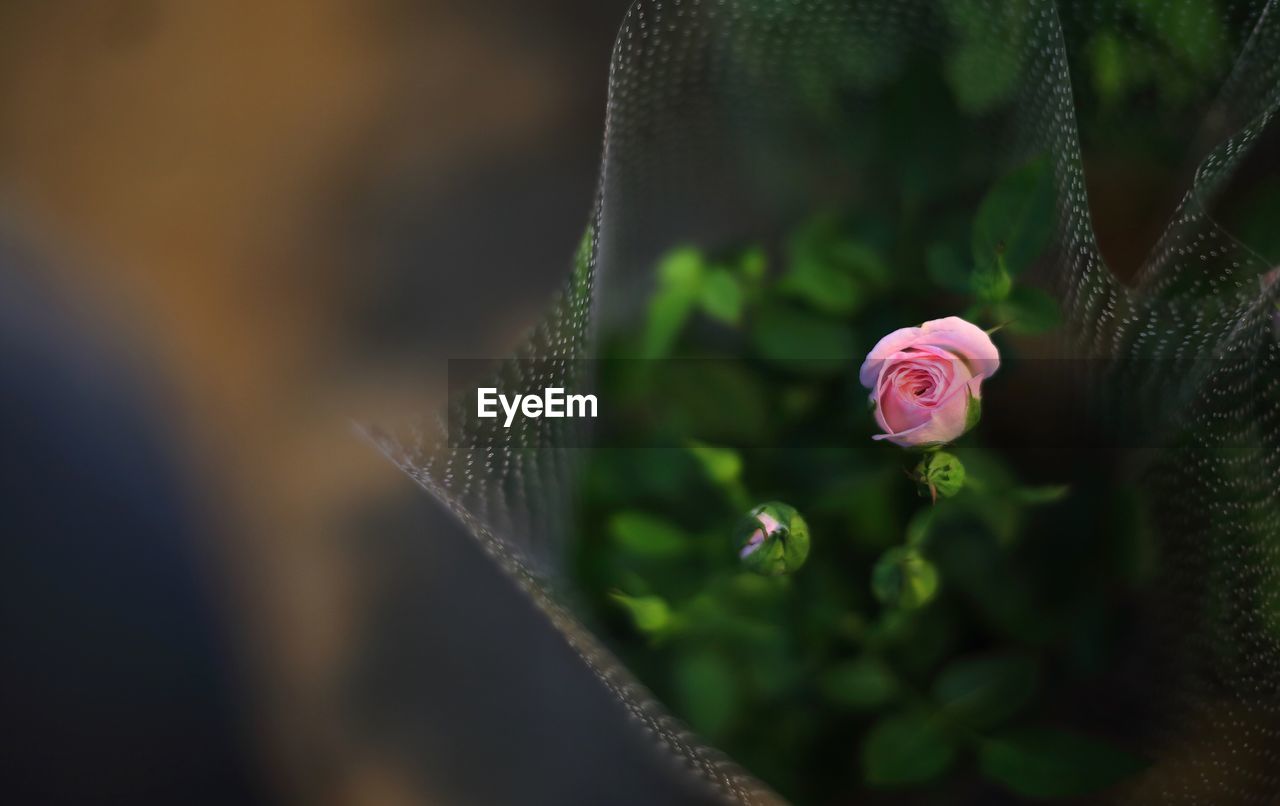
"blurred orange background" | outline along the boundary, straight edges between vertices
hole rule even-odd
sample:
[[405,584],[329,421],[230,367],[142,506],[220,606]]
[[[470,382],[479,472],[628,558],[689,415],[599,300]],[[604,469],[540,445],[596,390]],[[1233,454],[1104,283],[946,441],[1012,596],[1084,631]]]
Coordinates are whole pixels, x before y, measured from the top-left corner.
[[[89,335],[136,371],[150,422],[166,436],[206,538],[198,549],[241,689],[236,720],[263,799],[280,802],[369,804],[503,802],[521,792],[526,802],[591,802],[653,778],[651,763],[620,718],[579,690],[593,684],[507,585],[416,489],[354,435],[351,424],[425,412],[440,399],[446,357],[504,355],[561,282],[589,211],[602,131],[607,63],[622,0],[507,1],[306,0],[218,3],[93,0],[74,4],[6,4],[0,8],[0,213],[9,232],[38,255],[58,298],[90,324]],[[609,802],[651,802],[656,793],[633,788]]]

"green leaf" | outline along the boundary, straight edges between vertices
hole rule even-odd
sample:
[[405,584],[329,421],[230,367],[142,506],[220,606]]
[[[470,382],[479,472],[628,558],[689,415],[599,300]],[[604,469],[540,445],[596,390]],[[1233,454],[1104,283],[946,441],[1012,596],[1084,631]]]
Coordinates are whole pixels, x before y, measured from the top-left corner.
[[698,300],[703,279],[704,263],[702,254],[694,248],[682,247],[669,252],[660,262],[657,270],[659,286],[649,304],[648,316],[642,339],[641,356],[650,359],[659,358],[668,354]]
[[[903,676],[913,680],[925,677],[933,673],[941,663],[954,654],[957,644],[965,638],[964,618],[959,617],[955,609],[935,607],[909,612],[899,625],[890,625],[890,629],[879,635],[872,636],[872,640],[883,640],[893,659],[894,666]],[[890,621],[893,615],[902,615],[902,611],[893,611],[888,618],[882,618],[880,624]]]
[[848,315],[862,306],[870,292],[885,284],[888,276],[888,269],[874,250],[851,239],[838,220],[830,217],[819,216],[808,222],[793,235],[788,244],[788,270],[779,280],[777,288],[783,293],[803,301],[817,310],[836,315]]
[[[877,249],[849,236],[845,236],[833,240],[826,248],[828,259],[843,271],[857,278],[862,286],[869,289],[876,289],[888,285],[890,278],[889,269]],[[868,237],[869,233],[864,232],[860,237]]]
[[953,661],[941,671],[933,686],[933,697],[948,715],[979,729],[992,727],[1013,716],[1027,704],[1034,695],[1038,685],[1039,673],[1038,666],[1031,658],[1016,654],[1001,654]]
[[744,363],[729,359],[661,361],[656,363],[641,408],[658,423],[659,431],[679,440],[690,437],[716,442],[735,442],[750,444],[761,439],[769,424],[766,393],[759,375]]
[[[1165,106],[1174,107],[1182,104],[1203,87],[1205,75],[1197,78],[1194,67],[1190,71],[1183,55],[1171,51],[1165,44],[1136,36],[1103,30],[1095,34],[1087,44],[1085,54],[1090,63],[1093,87],[1104,104],[1115,105],[1149,88],[1157,89]],[[1141,4],[1157,10],[1163,4],[1149,0],[1138,0]]]
[[826,375],[847,372],[855,360],[854,337],[850,328],[842,322],[787,306],[775,304],[761,311],[754,321],[751,331],[751,340],[758,354],[770,362],[802,374]]
[[1019,502],[1031,505],[1038,505],[1054,503],[1063,499],[1069,494],[1071,489],[1070,485],[1048,485],[1036,487],[1020,487],[1013,490],[1013,497]]
[[768,261],[764,251],[758,247],[751,247],[742,252],[737,261],[737,268],[744,278],[752,282],[757,282],[763,279],[766,273]]
[[855,710],[871,710],[891,702],[899,693],[899,685],[891,670],[882,662],[871,656],[834,665],[823,671],[819,680],[819,686],[826,697],[834,703]]
[[844,315],[856,311],[862,301],[862,295],[855,278],[840,271],[817,256],[807,256],[792,261],[789,272],[779,279],[777,287],[779,291],[802,300],[816,309],[827,313]]
[[729,270],[722,268],[712,268],[706,275],[701,288],[700,304],[702,309],[708,316],[728,324],[736,324],[741,320],[744,296],[738,280]]
[[639,511],[625,511],[614,514],[609,523],[609,532],[618,545],[627,551],[638,556],[654,558],[667,558],[682,555],[689,547],[688,538],[680,528],[660,518]]
[[864,550],[882,550],[898,542],[901,536],[897,525],[900,521],[894,493],[901,481],[901,474],[886,468],[880,471],[864,471],[839,479],[833,479],[819,489],[815,504],[815,511],[838,517],[846,524],[845,530],[851,543]]
[[1014,332],[1026,334],[1035,334],[1047,332],[1060,326],[1062,319],[1057,301],[1047,293],[1039,289],[1024,286],[1020,286],[1013,289],[1010,295],[998,305],[997,315],[1000,320],[1008,322],[1009,329]]
[[978,263],[970,277],[970,291],[974,297],[985,302],[994,303],[1003,302],[1013,290],[1013,280],[1007,269],[1003,253],[997,253],[993,260]]
[[1104,31],[1094,36],[1089,44],[1088,53],[1092,68],[1093,87],[1103,102],[1114,103],[1124,96],[1133,78],[1127,67],[1124,50],[1125,44],[1115,33]]
[[625,508],[637,500],[654,499],[669,501],[687,494],[688,487],[699,479],[699,469],[691,457],[683,453],[662,448],[642,449],[618,449],[596,451],[592,475],[587,481],[587,494],[611,511]]
[[926,270],[931,280],[942,289],[956,293],[969,294],[972,290],[970,283],[971,269],[957,254],[955,249],[948,245],[939,244],[930,247],[926,254]]
[[1048,246],[1054,232],[1056,212],[1051,172],[1045,159],[1037,159],[1003,177],[987,194],[981,203],[974,219],[972,245],[975,264],[980,270],[995,271],[998,259],[1002,257],[1008,274],[1017,275],[1033,264]]
[[1128,0],[1125,4],[1139,22],[1140,26],[1163,42],[1181,63],[1201,75],[1211,74],[1225,58],[1223,43],[1227,41],[1223,28],[1223,21],[1213,0],[1181,0],[1175,7],[1173,3],[1150,0]]
[[933,598],[938,588],[938,575],[935,567],[914,548],[894,547],[885,552],[877,562],[872,572],[872,589],[878,600],[887,605],[910,609],[921,607]]
[[660,284],[664,287],[692,288],[698,285],[703,274],[704,260],[702,253],[697,248],[685,246],[674,249],[666,254],[661,260],[657,269]]
[[731,665],[720,655],[710,651],[681,656],[674,670],[675,686],[681,707],[680,713],[696,731],[712,739],[720,736],[731,719],[739,699],[737,682]]
[[[1054,619],[1039,602],[1040,584],[1017,566],[999,544],[999,537],[986,529],[956,529],[947,531],[946,540],[936,539],[930,543],[930,554],[947,580],[948,587],[973,602],[978,620],[995,633],[1019,643],[1035,646],[1046,645],[1054,640]],[[970,496],[962,496],[954,500],[958,504]]]
[[[966,393],[968,402],[966,411],[965,428],[966,433],[974,428],[980,422],[983,409],[982,398],[974,396],[972,390],[967,388]],[[964,478],[963,465],[961,468],[960,480],[962,485]]]
[[875,724],[867,734],[863,747],[862,757],[864,776],[868,784],[879,787],[892,787],[924,783],[938,777],[950,767],[955,757],[955,747],[937,723],[924,714],[908,713],[886,717]]
[[1017,88],[1019,69],[1016,51],[1004,42],[987,39],[973,39],[963,43],[952,52],[944,66],[944,74],[961,110],[972,115],[980,115],[991,111],[1009,102]]
[[713,446],[699,441],[690,441],[689,448],[710,479],[720,485],[727,485],[737,482],[741,477],[743,463],[740,454],[732,449]]
[[955,446],[955,451],[965,464],[967,472],[966,489],[972,494],[955,498],[957,506],[964,509],[984,523],[1001,545],[1011,545],[1017,538],[1023,522],[1023,507],[1009,492],[1016,486],[1013,474],[1006,464],[995,455],[978,449],[971,445]]
[[906,531],[906,542],[908,546],[919,549],[924,545],[934,520],[935,508],[927,507],[919,510],[909,519]]
[[1077,797],[1099,792],[1144,769],[1146,762],[1107,743],[1077,734],[1042,729],[1021,731],[999,738],[985,741],[980,745],[978,755],[979,768],[984,776],[1025,797],[1040,798]]
[[665,600],[657,596],[644,596],[634,597],[616,591],[609,594],[610,598],[624,608],[630,615],[637,630],[650,635],[661,633],[670,625],[672,613]]

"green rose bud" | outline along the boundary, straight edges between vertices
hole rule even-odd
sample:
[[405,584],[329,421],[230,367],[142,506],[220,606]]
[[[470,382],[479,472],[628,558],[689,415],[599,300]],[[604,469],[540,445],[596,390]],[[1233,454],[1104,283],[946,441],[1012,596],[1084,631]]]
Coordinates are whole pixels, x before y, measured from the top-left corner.
[[915,469],[915,477],[919,483],[928,489],[931,498],[935,501],[939,495],[950,497],[955,495],[963,488],[965,481],[965,468],[958,458],[951,454],[943,451],[936,451],[928,454],[919,462]]
[[769,502],[753,508],[734,532],[740,558],[745,567],[756,573],[768,576],[775,576],[793,573],[803,565],[808,556],[810,544],[807,524],[792,506],[778,502]]
[[878,561],[872,572],[872,589],[878,600],[887,605],[909,609],[921,607],[932,599],[938,589],[938,575],[934,566],[915,548],[895,547],[885,552]]

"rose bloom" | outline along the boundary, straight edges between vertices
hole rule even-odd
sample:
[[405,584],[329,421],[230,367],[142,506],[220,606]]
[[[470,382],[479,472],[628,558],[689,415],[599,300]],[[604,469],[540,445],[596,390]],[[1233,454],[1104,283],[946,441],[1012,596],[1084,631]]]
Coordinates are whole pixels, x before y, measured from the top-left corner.
[[988,334],[979,327],[958,317],[927,321],[919,327],[902,328],[882,338],[869,353],[860,370],[859,379],[871,391],[870,398],[875,407],[875,420],[884,433],[874,436],[908,448],[940,446],[955,440],[976,422],[979,411],[982,381],[996,372],[999,366],[999,353]]

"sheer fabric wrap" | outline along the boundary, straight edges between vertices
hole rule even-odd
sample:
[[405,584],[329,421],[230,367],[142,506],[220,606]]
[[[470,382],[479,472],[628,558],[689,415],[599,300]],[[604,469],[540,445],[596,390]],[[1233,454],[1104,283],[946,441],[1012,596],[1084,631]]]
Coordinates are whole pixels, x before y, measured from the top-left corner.
[[[913,52],[952,50],[960,40],[982,44],[983,68],[1009,100],[998,111],[972,116],[969,125],[1012,165],[1038,155],[1051,166],[1056,222],[1051,257],[1042,261],[1038,279],[1062,304],[1065,328],[1043,357],[1081,359],[1062,363],[1123,422],[1140,423],[1155,436],[1140,458],[1142,484],[1160,504],[1153,527],[1164,550],[1149,614],[1149,662],[1165,666],[1160,689],[1145,692],[1161,715],[1144,748],[1157,760],[1180,750],[1177,738],[1199,730],[1232,737],[1179,759],[1189,785],[1155,781],[1132,797],[1144,801],[1270,803],[1280,797],[1280,434],[1280,352],[1274,323],[1280,283],[1265,281],[1271,265],[1249,244],[1217,222],[1243,169],[1277,145],[1275,118],[1280,98],[1280,10],[1274,0],[1152,0],[1142,5],[1162,35],[1210,43],[1169,134],[1186,156],[1185,194],[1139,268],[1121,273],[1104,259],[1096,234],[1105,200],[1089,181],[1089,145],[1098,136],[1085,67],[1099,49],[1098,30],[1128,31],[1135,3],[1119,0],[639,0],[626,12],[614,48],[597,199],[567,286],[517,357],[500,370],[493,386],[514,390],[555,385],[587,390],[592,379],[579,376],[604,333],[634,321],[658,255],[678,243],[718,244],[772,232],[799,212],[834,199],[873,209],[878,190],[841,171],[842,150],[855,143],[872,157],[890,145],[872,135],[875,96]],[[763,783],[683,728],[575,616],[562,560],[581,448],[590,445],[591,431],[573,420],[527,419],[505,428],[500,420],[455,421],[450,435],[440,419],[406,431],[371,431],[383,452],[462,520],[490,557],[526,592],[605,685],[655,739],[732,803],[759,804],[779,800]],[[1136,105],[1111,116],[1112,121],[1152,113]],[[920,126],[929,124],[929,98],[919,99]],[[1130,47],[1123,34],[1108,47]]]

